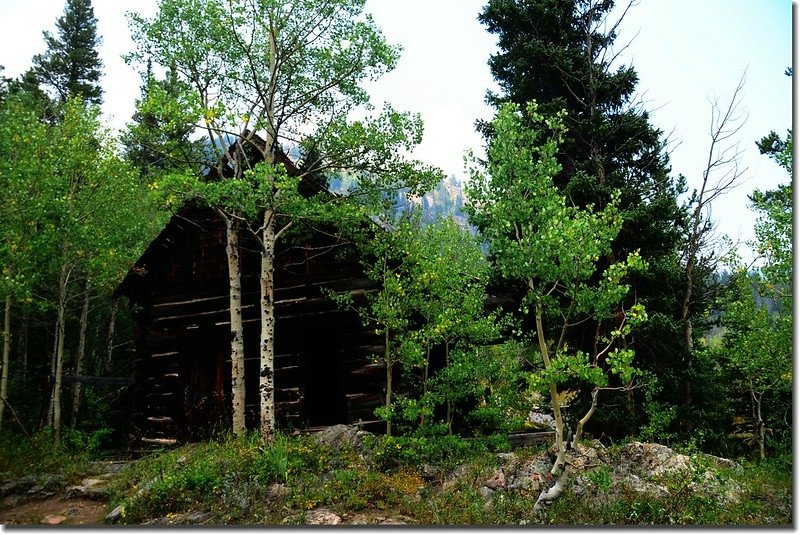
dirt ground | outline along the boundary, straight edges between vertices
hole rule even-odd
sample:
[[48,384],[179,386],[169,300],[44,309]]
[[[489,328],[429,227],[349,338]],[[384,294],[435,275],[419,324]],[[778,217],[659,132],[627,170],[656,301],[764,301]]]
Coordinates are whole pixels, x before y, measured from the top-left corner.
[[0,524],[7,525],[93,525],[102,524],[106,514],[106,504],[100,501],[77,498],[66,499],[62,496],[55,496],[44,500],[36,499],[17,505],[0,504]]

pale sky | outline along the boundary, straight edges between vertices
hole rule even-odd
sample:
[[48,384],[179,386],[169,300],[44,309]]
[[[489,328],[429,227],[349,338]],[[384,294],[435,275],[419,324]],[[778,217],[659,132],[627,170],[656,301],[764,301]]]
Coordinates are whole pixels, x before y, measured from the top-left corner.
[[[638,90],[658,127],[671,135],[673,172],[685,174],[691,187],[696,185],[705,164],[710,116],[710,97],[729,98],[743,72],[747,73],[741,108],[748,118],[739,135],[748,181],[713,207],[720,231],[736,239],[751,239],[755,216],[746,209],[747,196],[756,186],[766,190],[787,179],[779,168],[759,153],[753,143],[773,129],[783,136],[792,123],[792,79],[782,74],[792,63],[791,2],[784,0],[642,0],[629,13],[621,28],[618,44],[633,40],[625,55],[641,76]],[[491,119],[491,110],[482,102],[487,89],[495,86],[486,61],[495,48],[495,40],[476,19],[485,0],[367,0],[367,7],[389,41],[404,48],[397,69],[369,88],[376,104],[389,100],[397,109],[421,113],[426,126],[423,142],[413,156],[443,169],[449,175],[464,177],[463,154],[470,147],[480,152],[482,140],[473,128],[476,118]],[[119,129],[129,120],[141,85],[138,77],[119,57],[133,48],[123,12],[133,9],[146,15],[154,13],[155,0],[94,0],[94,7],[103,44],[100,51],[104,64],[104,111],[111,126]],[[63,12],[63,0],[0,0],[0,16],[5,30],[0,33],[0,65],[5,65],[5,76],[16,77],[29,67],[32,55],[45,51],[42,30],[55,31],[55,21]]]

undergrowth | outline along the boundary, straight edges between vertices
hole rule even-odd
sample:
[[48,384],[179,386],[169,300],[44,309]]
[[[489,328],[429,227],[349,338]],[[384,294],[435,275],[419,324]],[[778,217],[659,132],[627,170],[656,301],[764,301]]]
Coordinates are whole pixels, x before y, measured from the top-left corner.
[[5,477],[37,476],[51,474],[57,474],[68,480],[79,478],[89,472],[88,462],[102,458],[104,452],[102,448],[103,439],[108,433],[108,429],[101,429],[90,433],[72,430],[64,430],[61,445],[56,445],[52,429],[44,429],[28,437],[9,432],[0,433],[0,472]]
[[[238,437],[227,436],[166,451],[157,451],[131,464],[113,479],[110,508],[122,505],[120,523],[137,524],[160,518],[167,522],[189,512],[204,512],[205,523],[251,525],[302,524],[308,511],[324,506],[349,522],[358,515],[400,518],[412,525],[715,525],[792,525],[792,456],[778,456],[760,464],[743,461],[733,467],[721,467],[711,456],[691,455],[690,470],[663,475],[654,482],[667,489],[661,497],[649,496],[615,483],[613,468],[619,447],[606,450],[612,465],[601,464],[581,473],[593,491],[578,495],[570,489],[540,515],[532,514],[538,493],[521,488],[514,491],[481,492],[484,482],[504,463],[497,453],[508,450],[508,444],[499,436],[468,440],[453,436],[368,437],[358,451],[348,447],[336,449],[318,442],[313,436],[278,436],[271,444],[264,444],[256,433]],[[52,436],[45,432],[25,440],[0,434],[0,471],[13,475],[57,473],[77,477],[84,472],[93,456],[91,442],[87,437],[72,438],[59,447],[53,446]],[[719,496],[703,490],[709,478],[736,490],[736,500],[720,505]],[[515,450],[518,459],[531,459],[545,455],[545,446]]]

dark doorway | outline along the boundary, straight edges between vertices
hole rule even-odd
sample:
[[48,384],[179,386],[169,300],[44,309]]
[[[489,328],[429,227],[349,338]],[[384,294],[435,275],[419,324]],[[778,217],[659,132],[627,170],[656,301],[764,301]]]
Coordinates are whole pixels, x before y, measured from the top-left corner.
[[333,322],[327,323],[307,337],[305,347],[305,411],[309,427],[346,423],[347,415],[346,411],[344,358],[346,350],[343,344],[343,326]]

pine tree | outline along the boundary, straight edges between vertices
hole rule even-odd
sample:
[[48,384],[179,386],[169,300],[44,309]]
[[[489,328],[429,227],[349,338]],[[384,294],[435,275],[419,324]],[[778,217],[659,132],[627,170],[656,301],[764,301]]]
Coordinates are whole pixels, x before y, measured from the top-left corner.
[[136,109],[121,140],[128,160],[139,170],[142,177],[152,178],[169,170],[184,167],[196,169],[202,167],[204,155],[202,144],[190,141],[189,137],[194,129],[193,118],[187,116],[176,119],[160,111],[166,100],[178,101],[184,88],[174,67],[170,68],[163,79],[156,78],[152,71],[152,64],[148,62],[147,69],[141,89],[142,97],[136,101]]
[[[522,106],[534,99],[543,114],[553,116],[566,109],[566,133],[557,155],[561,170],[553,180],[572,205],[600,210],[607,206],[615,190],[620,192],[619,208],[623,219],[623,228],[612,244],[611,253],[599,261],[598,271],[638,250],[649,266],[648,271],[631,277],[632,290],[627,307],[635,300],[646,306],[653,320],[637,340],[638,354],[650,361],[639,363],[647,368],[680,367],[689,354],[679,341],[680,331],[676,316],[679,303],[676,289],[680,287],[680,247],[685,214],[677,198],[684,188],[682,177],[672,179],[662,133],[650,123],[649,114],[635,98],[638,75],[632,66],[615,66],[615,43],[619,21],[611,21],[612,0],[490,0],[479,17],[489,32],[498,35],[499,52],[490,57],[489,66],[500,87],[500,94],[489,93],[486,100],[499,108],[506,101]],[[583,331],[573,342],[580,347],[590,343],[597,326],[587,323]],[[490,143],[493,135],[490,124],[478,124]],[[633,419],[627,417],[616,420],[632,423]]]
[[97,49],[101,41],[97,34],[97,20],[90,0],[67,0],[64,13],[56,22],[58,37],[44,31],[44,38],[47,45],[46,53],[34,55],[33,62],[34,66],[33,70],[41,84],[53,89],[56,99],[63,103],[69,98],[78,96],[86,103],[100,104],[102,100],[102,89],[99,84],[102,66]]

